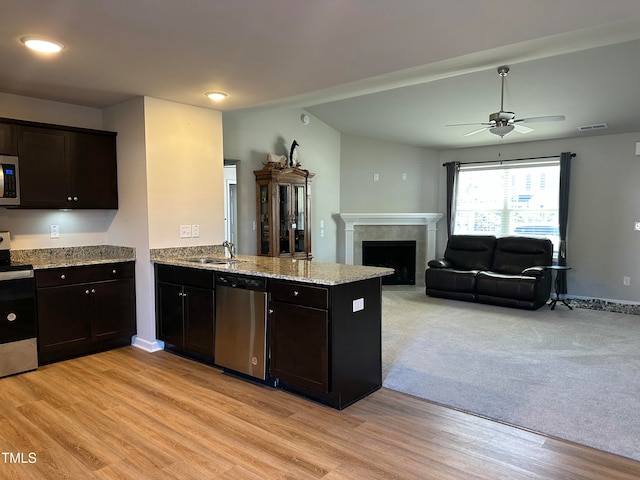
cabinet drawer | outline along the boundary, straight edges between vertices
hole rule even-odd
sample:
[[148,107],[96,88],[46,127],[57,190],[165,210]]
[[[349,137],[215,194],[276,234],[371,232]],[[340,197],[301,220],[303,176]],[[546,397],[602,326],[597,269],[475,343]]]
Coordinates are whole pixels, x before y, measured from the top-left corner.
[[90,266],[90,277],[90,281],[101,281],[115,279],[132,278],[134,275],[135,267],[133,262],[121,262],[123,263],[103,264]]
[[58,268],[35,271],[36,285],[37,288],[75,284],[89,282],[90,277],[90,273],[88,269],[83,267],[70,267],[66,268]]
[[123,262],[121,263],[105,264],[82,266],[37,270],[35,274],[37,288],[56,286],[60,286],[97,281],[101,281],[114,279],[131,278],[134,276],[134,262]]
[[278,281],[272,281],[270,290],[273,301],[279,301],[304,306],[323,309],[328,309],[328,289],[321,287],[316,287],[297,283],[293,283]]
[[194,268],[182,267],[163,265],[156,265],[156,281],[187,286],[209,289],[214,289],[214,272],[210,270]]

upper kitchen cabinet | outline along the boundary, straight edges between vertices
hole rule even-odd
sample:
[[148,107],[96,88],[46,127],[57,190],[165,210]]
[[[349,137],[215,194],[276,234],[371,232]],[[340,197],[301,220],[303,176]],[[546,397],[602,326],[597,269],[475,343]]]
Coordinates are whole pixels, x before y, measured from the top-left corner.
[[116,134],[112,132],[31,125],[17,125],[18,150],[20,162],[21,208],[118,209],[116,154]]
[[14,124],[0,122],[0,155],[8,155],[13,156],[17,155],[16,129]]
[[304,259],[312,259],[310,217],[311,195],[310,184],[314,174],[300,168],[281,168],[269,165],[263,169],[254,172],[256,179],[257,227],[257,235],[258,255],[278,257],[290,257]]

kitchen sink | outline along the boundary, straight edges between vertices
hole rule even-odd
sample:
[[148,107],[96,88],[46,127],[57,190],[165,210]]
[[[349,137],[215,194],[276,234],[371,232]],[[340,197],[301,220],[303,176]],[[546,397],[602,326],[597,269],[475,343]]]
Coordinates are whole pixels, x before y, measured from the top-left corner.
[[198,257],[194,258],[188,258],[184,260],[195,263],[204,264],[217,264],[221,265],[230,264],[240,263],[241,260],[229,258],[205,257]]

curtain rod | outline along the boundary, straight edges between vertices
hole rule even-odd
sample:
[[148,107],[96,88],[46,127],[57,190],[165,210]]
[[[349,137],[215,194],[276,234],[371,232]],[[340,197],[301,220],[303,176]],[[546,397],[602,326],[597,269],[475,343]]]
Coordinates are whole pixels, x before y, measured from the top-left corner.
[[[552,155],[550,156],[533,157],[523,158],[512,159],[496,160],[479,161],[471,162],[453,162],[461,165],[478,164],[504,162],[516,161],[533,160],[544,159],[555,158],[559,158],[561,155]],[[576,153],[571,153],[571,158],[576,157]],[[447,165],[447,163],[442,164],[443,167]]]

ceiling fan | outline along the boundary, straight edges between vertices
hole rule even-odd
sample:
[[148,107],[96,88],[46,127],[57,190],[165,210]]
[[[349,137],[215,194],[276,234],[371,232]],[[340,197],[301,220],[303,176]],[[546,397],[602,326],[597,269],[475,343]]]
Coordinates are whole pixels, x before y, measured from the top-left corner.
[[489,115],[489,122],[481,123],[473,123],[446,125],[444,126],[457,126],[482,125],[483,127],[463,135],[468,136],[487,130],[498,136],[503,137],[515,130],[520,133],[529,133],[534,129],[522,124],[527,123],[554,121],[565,121],[565,115],[531,117],[519,119],[515,118],[515,112],[504,111],[504,94],[505,78],[509,71],[509,66],[501,66],[496,69],[502,80],[500,111]]

